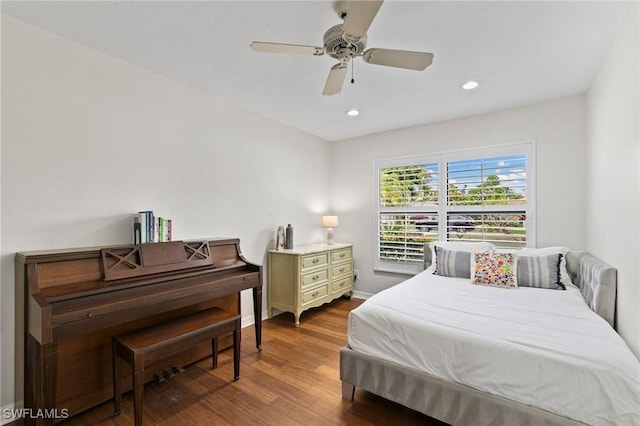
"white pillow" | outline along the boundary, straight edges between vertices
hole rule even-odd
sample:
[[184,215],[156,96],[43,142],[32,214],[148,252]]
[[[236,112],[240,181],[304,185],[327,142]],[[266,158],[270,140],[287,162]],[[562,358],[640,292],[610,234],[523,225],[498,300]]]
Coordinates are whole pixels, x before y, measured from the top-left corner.
[[572,282],[566,266],[566,255],[569,250],[567,247],[557,246],[556,247],[536,248],[524,248],[519,251],[520,254],[531,256],[546,256],[556,254],[563,254],[562,260],[560,264],[560,279],[562,284],[571,286]]
[[445,249],[468,252],[470,253],[475,252],[488,251],[493,252],[496,248],[496,246],[488,242],[453,241],[436,241],[429,243],[431,254],[431,265],[425,270],[433,272],[436,268],[436,258],[435,247],[437,246]]

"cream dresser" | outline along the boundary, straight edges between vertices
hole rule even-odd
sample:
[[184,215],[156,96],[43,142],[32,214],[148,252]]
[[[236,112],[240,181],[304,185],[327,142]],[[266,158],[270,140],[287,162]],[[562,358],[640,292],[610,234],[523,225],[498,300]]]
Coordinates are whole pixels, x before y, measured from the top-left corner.
[[268,314],[270,319],[273,314],[273,309],[293,313],[295,317],[295,325],[299,326],[301,313],[310,308],[319,306],[348,293],[352,296],[353,269],[352,244],[335,243],[330,245],[324,244],[317,244],[293,247],[294,249],[270,250],[268,256]]

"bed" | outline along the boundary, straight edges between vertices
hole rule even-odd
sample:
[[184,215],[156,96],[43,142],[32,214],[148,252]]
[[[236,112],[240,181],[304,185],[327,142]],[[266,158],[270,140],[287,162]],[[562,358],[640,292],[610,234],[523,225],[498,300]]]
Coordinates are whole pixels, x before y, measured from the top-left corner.
[[[640,363],[614,329],[616,270],[588,253],[568,251],[563,255],[571,283],[563,290],[520,287],[515,290],[470,284],[469,279],[440,276],[428,270],[374,296],[350,313],[349,320],[348,345],[340,350],[340,371],[343,398],[353,400],[356,387],[371,392],[452,425],[640,425]],[[431,249],[425,247],[425,267],[431,264]]]

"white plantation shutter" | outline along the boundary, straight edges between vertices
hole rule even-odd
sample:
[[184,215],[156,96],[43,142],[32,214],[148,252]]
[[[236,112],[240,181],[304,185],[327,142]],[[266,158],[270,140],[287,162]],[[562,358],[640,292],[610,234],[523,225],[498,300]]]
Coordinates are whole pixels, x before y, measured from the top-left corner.
[[376,229],[377,241],[375,252],[374,269],[397,272],[417,272],[422,269],[423,249],[424,243],[438,240],[465,241],[488,241],[500,247],[521,248],[534,243],[533,199],[534,143],[522,144],[432,155],[376,161],[377,195]]
[[387,167],[383,162],[377,169],[378,194],[377,229],[377,262],[386,263],[405,272],[415,270],[422,264],[424,242],[431,236],[438,236],[438,223],[433,218],[437,218],[440,198],[439,175],[439,163],[427,157],[421,157],[422,162],[415,163],[416,159],[400,161],[391,161]]
[[526,214],[524,211],[516,212],[497,212],[491,213],[479,213],[467,212],[463,215],[455,214],[448,214],[447,233],[447,240],[454,241],[458,240],[463,241],[483,241],[490,242],[498,247],[519,249],[526,247],[527,243]]
[[[418,215],[409,213],[379,213],[378,223],[380,227],[379,232],[379,259],[391,262],[412,263],[421,264],[423,259],[423,247],[425,240],[422,235],[419,235],[413,217]],[[437,235],[437,224],[432,234]]]
[[[448,161],[447,166],[448,197],[447,206],[474,206],[511,205],[520,206],[526,204],[527,173],[526,154],[511,155],[490,157],[468,160]],[[451,189],[453,184],[457,190]],[[507,166],[509,171],[504,171]],[[519,207],[513,207],[515,211]]]

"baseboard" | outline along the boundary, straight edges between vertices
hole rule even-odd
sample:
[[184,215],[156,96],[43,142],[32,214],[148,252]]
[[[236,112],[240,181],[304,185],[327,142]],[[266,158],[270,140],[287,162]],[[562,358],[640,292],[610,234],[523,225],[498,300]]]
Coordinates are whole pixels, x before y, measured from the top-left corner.
[[353,298],[363,299],[367,299],[375,294],[363,292],[358,291],[354,291],[353,294]]
[[[253,314],[245,317],[243,315],[242,322],[242,328],[248,327],[254,325],[254,321]],[[374,294],[369,293],[354,291],[352,297],[359,299],[367,299]],[[262,310],[262,320],[268,320],[268,310]],[[285,312],[274,308],[273,317]]]

